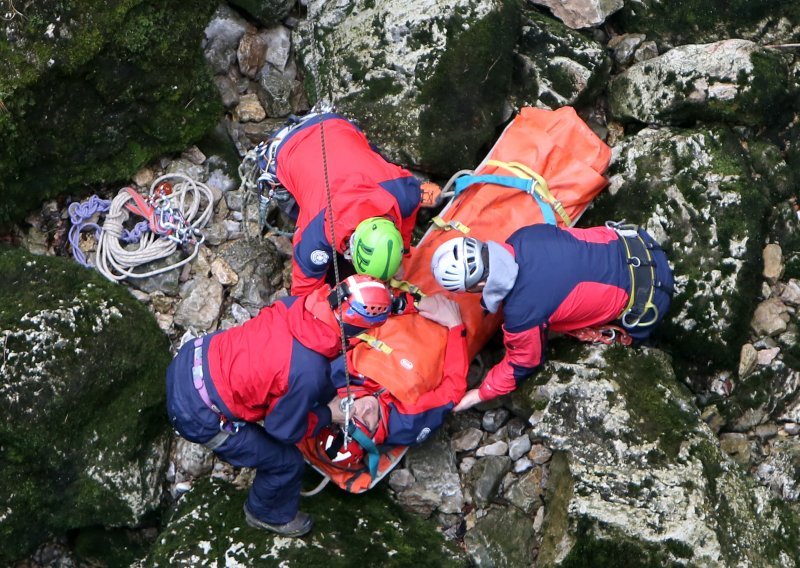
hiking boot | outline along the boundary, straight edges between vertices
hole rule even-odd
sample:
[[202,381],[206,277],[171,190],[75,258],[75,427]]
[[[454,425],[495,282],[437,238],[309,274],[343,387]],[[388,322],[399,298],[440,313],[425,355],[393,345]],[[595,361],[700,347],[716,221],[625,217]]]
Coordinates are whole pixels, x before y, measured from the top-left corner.
[[243,507],[247,524],[253,527],[273,532],[282,536],[291,537],[299,537],[308,533],[313,528],[313,521],[310,515],[299,511],[293,519],[285,524],[275,525],[267,523],[256,518],[249,510],[245,501],[244,507]]

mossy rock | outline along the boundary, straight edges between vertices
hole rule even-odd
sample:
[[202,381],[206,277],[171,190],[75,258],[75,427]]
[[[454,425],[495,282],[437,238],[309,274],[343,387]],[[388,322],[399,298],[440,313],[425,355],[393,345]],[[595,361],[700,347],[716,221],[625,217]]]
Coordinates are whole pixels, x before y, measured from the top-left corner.
[[141,565],[149,567],[183,565],[196,567],[209,566],[279,566],[285,568],[319,566],[348,568],[354,565],[377,566],[463,567],[468,563],[454,545],[446,541],[438,532],[433,521],[425,521],[404,511],[391,501],[382,486],[361,495],[352,495],[331,486],[319,494],[301,501],[301,508],[314,516],[315,526],[311,533],[302,539],[290,539],[276,536],[248,526],[245,522],[242,507],[247,494],[222,480],[206,478],[195,483],[190,491],[179,500],[156,545]]
[[634,136],[623,139],[615,149],[615,159],[610,169],[611,181],[610,191],[600,195],[581,223],[601,224],[608,219],[622,219],[642,225],[662,244],[674,268],[675,294],[670,311],[656,333],[656,338],[670,346],[681,380],[699,380],[717,370],[737,368],[740,346],[748,337],[750,321],[761,282],[761,255],[769,209],[769,189],[765,183],[754,184],[750,160],[738,136],[728,129],[686,130],[666,129],[644,129]]
[[311,0],[308,7],[310,23],[299,25],[296,47],[306,74],[306,87],[312,100],[326,98],[335,100],[338,110],[357,120],[373,143],[391,160],[448,177],[455,170],[475,167],[503,119],[503,106],[510,89],[513,66],[512,52],[519,33],[519,3],[514,0],[470,2],[463,0],[451,3],[446,11],[430,11],[426,2],[354,0],[342,4]]
[[127,0],[120,2],[89,0],[80,3],[56,2],[25,3],[23,15],[6,25],[6,37],[15,41],[0,42],[0,140],[0,227],[16,221],[45,199],[68,192],[83,193],[87,185],[126,181],[137,169],[158,154],[182,150],[215,125],[223,111],[200,48],[204,28],[216,5],[200,0],[166,4],[153,0]]
[[765,43],[792,43],[800,40],[800,4],[783,0],[710,0],[699,2],[692,0],[674,0],[667,3],[657,0],[630,0],[625,2],[623,8],[609,19],[610,24],[626,32],[644,33],[663,46],[697,43],[706,43],[734,37]]
[[266,26],[277,23],[290,14],[296,3],[294,0],[231,0],[229,4],[243,10],[261,24]]
[[734,39],[705,45],[688,45],[677,47],[658,57],[634,64],[609,83],[609,109],[618,120],[651,124],[690,125],[699,121],[761,126],[766,124],[783,125],[791,121],[791,87],[787,58],[777,51],[763,48],[752,42]]
[[718,440],[700,417],[690,392],[677,381],[668,356],[656,349],[570,345],[569,352],[559,351],[560,359],[547,364],[538,382],[549,401],[533,431],[554,449],[538,565],[579,567],[714,566],[720,568],[733,565],[798,566],[800,551],[796,547],[797,511],[773,498],[769,489],[761,486],[719,449]]
[[770,241],[780,244],[782,250],[785,267],[783,279],[787,280],[791,278],[800,279],[800,208],[798,208],[798,201],[795,197],[793,201],[788,200],[777,205],[771,214],[769,228]]
[[0,410],[6,418],[0,426],[0,511],[4,511],[0,534],[0,564],[23,557],[47,537],[90,526],[135,526],[159,505],[161,480],[166,466],[168,437],[164,406],[164,372],[170,359],[169,344],[149,311],[124,289],[63,258],[34,256],[16,249],[0,249],[0,317],[3,333],[3,364],[0,368]]
[[528,8],[523,11],[521,36],[515,51],[514,96],[517,107],[545,105],[552,109],[567,105],[579,106],[593,99],[606,85],[612,64],[603,46],[584,34],[569,28],[557,20],[548,17],[535,10]]

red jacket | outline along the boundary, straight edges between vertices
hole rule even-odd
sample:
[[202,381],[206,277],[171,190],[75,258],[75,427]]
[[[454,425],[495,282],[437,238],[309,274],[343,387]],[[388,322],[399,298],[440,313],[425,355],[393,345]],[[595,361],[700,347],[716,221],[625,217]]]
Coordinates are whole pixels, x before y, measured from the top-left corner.
[[[361,130],[337,114],[322,114],[305,121],[293,130],[281,141],[276,153],[277,175],[280,182],[296,199],[299,211],[295,236],[292,275],[292,295],[302,295],[322,285],[333,255],[326,185],[326,163],[327,167],[327,185],[330,189],[337,252],[342,253],[347,247],[350,236],[360,222],[370,217],[386,217],[394,221],[401,233],[405,249],[409,251],[412,232],[420,203],[419,181],[408,171],[385,160],[371,145]],[[325,154],[323,158],[321,128],[324,122]]]
[[317,416],[308,412],[327,395],[328,399],[333,395],[329,373],[329,359],[339,354],[341,342],[337,327],[329,310],[314,310],[327,289],[320,289],[320,293],[308,298],[286,298],[266,307],[254,318],[239,326],[214,334],[207,343],[206,357],[211,380],[227,408],[238,418],[249,422],[265,421],[265,427],[274,437],[293,444],[316,425]]

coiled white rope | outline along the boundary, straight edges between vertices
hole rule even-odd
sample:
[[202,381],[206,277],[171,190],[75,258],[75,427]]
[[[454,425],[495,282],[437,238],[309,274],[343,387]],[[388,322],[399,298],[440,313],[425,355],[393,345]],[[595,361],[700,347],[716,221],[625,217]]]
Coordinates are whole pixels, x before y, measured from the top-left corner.
[[[120,240],[130,213],[126,207],[129,201],[137,201],[131,190],[124,189],[113,199],[102,228],[95,255],[95,264],[98,271],[113,282],[129,278],[144,278],[163,273],[191,262],[196,256],[204,238],[200,231],[209,221],[213,212],[213,195],[209,187],[179,172],[159,177],[152,183],[148,201],[152,206],[150,222],[151,232],[145,233],[137,244],[124,248]],[[154,261],[168,257],[174,253],[180,245],[193,245],[190,255],[178,262],[144,272],[136,272],[136,268]],[[158,196],[157,188],[166,181],[172,185],[172,194]]]

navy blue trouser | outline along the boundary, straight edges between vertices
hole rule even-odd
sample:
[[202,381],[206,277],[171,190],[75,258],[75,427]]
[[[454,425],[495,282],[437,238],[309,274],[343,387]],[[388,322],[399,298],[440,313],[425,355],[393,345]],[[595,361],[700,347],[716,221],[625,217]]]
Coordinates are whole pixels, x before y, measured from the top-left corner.
[[[213,452],[220,458],[236,467],[250,467],[256,469],[256,475],[247,500],[248,509],[257,518],[271,524],[283,524],[293,520],[298,510],[304,462],[300,451],[294,446],[283,443],[272,437],[259,424],[245,423],[237,432],[231,435]],[[206,406],[193,384],[192,375],[194,342],[186,342],[167,369],[167,409],[171,424],[180,435],[189,441],[202,444],[211,440],[219,431],[220,420],[218,415]],[[224,407],[206,372],[205,383],[212,401],[220,407]]]

